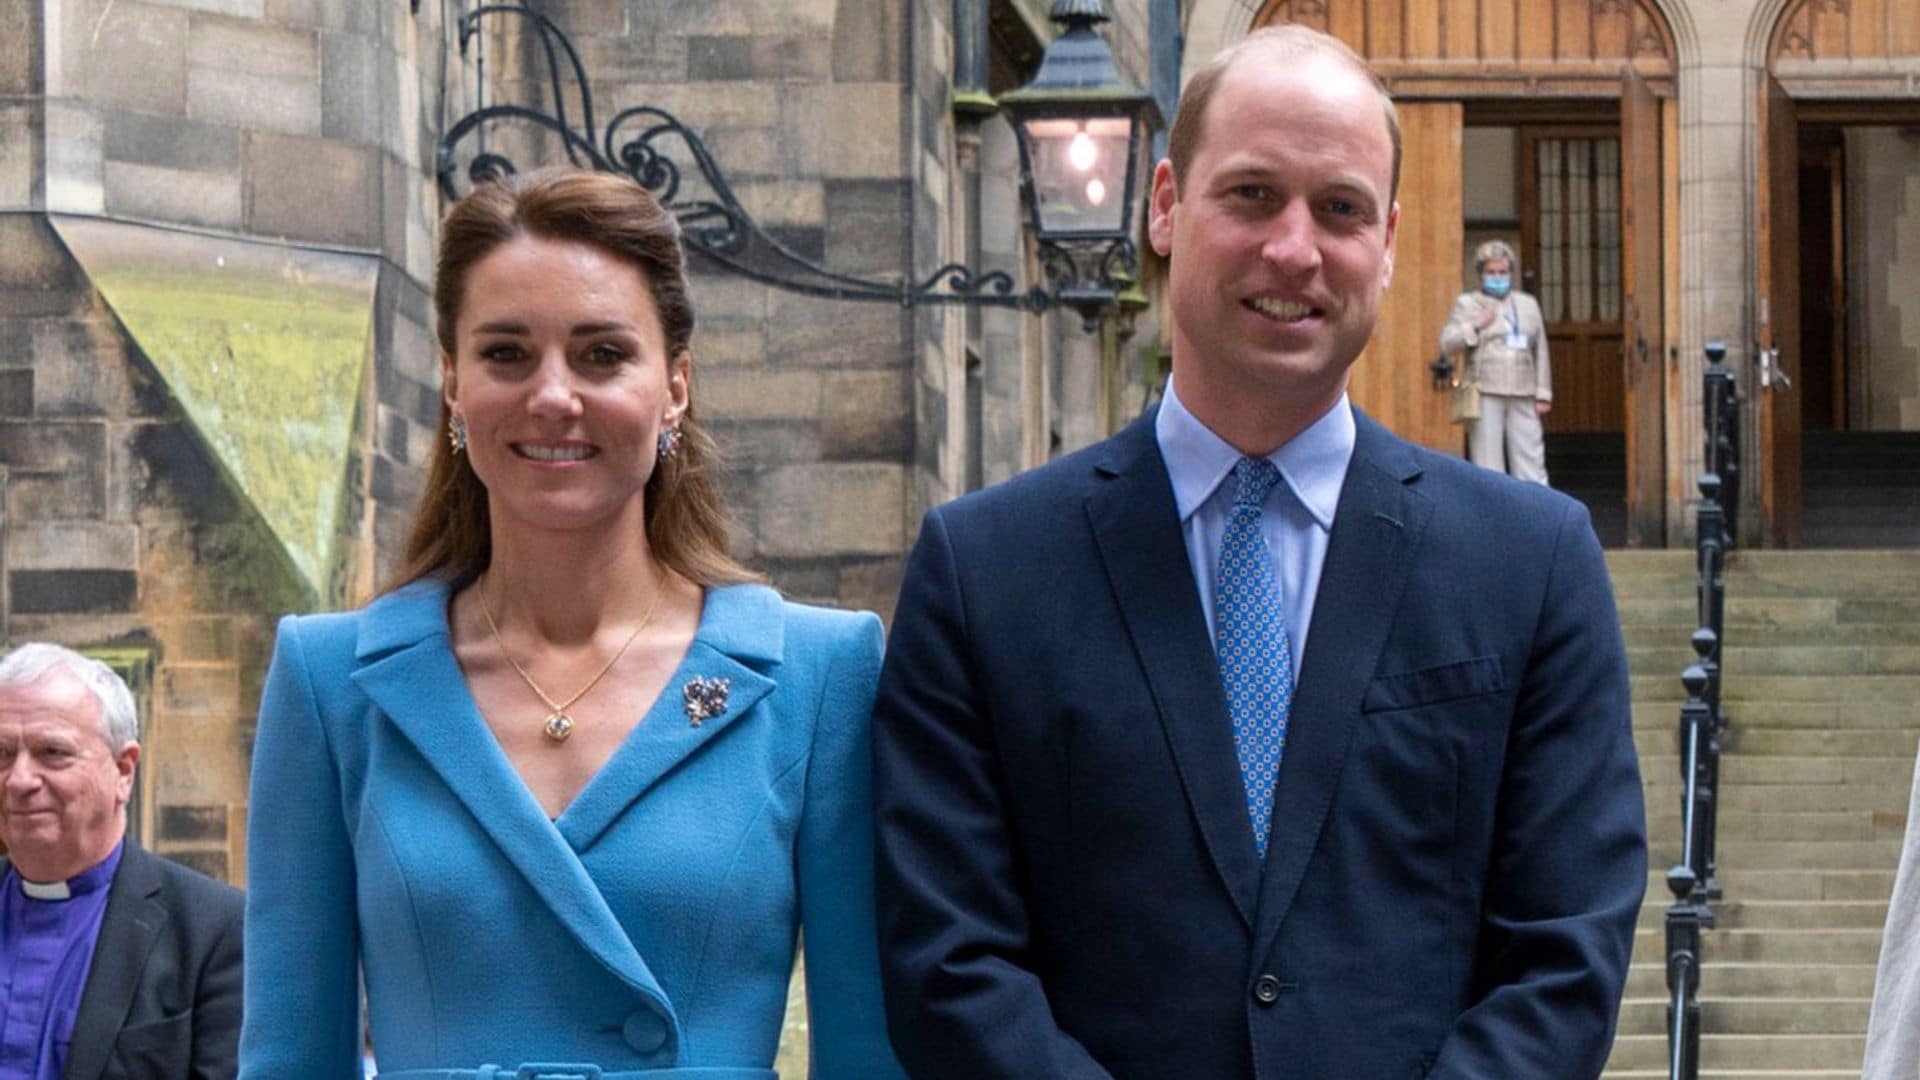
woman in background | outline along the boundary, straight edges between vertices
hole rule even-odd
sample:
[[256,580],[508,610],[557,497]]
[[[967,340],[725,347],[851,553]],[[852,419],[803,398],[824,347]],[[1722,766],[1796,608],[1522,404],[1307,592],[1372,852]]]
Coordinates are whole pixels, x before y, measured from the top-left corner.
[[814,1071],[834,1079],[899,1076],[884,1035],[874,950],[867,724],[882,642],[877,618],[791,605],[729,557],[710,444],[689,409],[691,311],[676,223],[635,183],[609,175],[557,169],[480,187],[450,210],[442,228],[435,293],[444,393],[442,433],[396,587],[359,612],[283,620],[259,718],[252,777],[243,1078],[346,1078],[360,1075],[359,981],[382,1080],[489,1080],[496,1076],[771,1080],[798,928],[804,923]]
[[1465,376],[1480,392],[1480,416],[1468,423],[1469,456],[1475,464],[1543,485],[1548,483],[1541,418],[1551,409],[1552,391],[1547,336],[1541,310],[1534,297],[1514,287],[1519,264],[1512,248],[1503,241],[1490,240],[1476,250],[1475,263],[1478,287],[1458,296],[1439,338],[1443,352],[1464,351],[1468,358]]

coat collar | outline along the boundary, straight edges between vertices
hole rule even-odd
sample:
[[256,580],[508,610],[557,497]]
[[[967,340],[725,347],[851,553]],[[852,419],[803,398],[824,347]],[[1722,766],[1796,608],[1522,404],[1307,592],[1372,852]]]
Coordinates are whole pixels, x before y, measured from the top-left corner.
[[[360,615],[356,653],[360,664],[351,677],[418,751],[566,928],[602,965],[650,1000],[672,1033],[679,1029],[670,1002],[579,859],[633,802],[742,719],[775,685],[769,673],[781,663],[784,647],[782,600],[770,587],[746,585],[707,589],[700,625],[685,657],[635,730],[556,821],[548,819],[489,732],[472,699],[452,651],[447,616],[449,589],[444,581],[417,581],[375,601]],[[694,726],[684,708],[685,686],[695,677],[727,679],[730,685],[724,711]]]

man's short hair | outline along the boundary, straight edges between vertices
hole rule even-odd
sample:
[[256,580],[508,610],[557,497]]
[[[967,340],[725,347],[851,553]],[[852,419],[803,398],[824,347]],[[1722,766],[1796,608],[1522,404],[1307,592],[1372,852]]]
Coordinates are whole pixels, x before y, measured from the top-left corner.
[[137,711],[131,692],[118,674],[105,664],[60,645],[36,642],[20,645],[0,660],[0,687],[23,687],[36,683],[57,669],[67,672],[83,685],[98,703],[101,733],[114,753],[138,739]]
[[1282,24],[1260,28],[1216,54],[1196,70],[1183,88],[1169,135],[1168,152],[1177,184],[1184,184],[1190,164],[1198,152],[1203,136],[1208,106],[1223,76],[1242,55],[1255,50],[1271,50],[1282,56],[1319,55],[1343,61],[1371,81],[1379,96],[1392,147],[1392,168],[1388,205],[1396,199],[1402,154],[1402,136],[1397,112],[1383,80],[1351,47],[1332,35],[1298,24]]

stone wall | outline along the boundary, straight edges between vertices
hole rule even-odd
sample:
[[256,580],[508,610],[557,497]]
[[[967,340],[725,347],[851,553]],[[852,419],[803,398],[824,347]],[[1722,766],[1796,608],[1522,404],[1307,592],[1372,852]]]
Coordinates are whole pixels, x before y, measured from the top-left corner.
[[1865,127],[1846,129],[1848,263],[1848,382],[1850,425],[1858,430],[1920,431],[1920,129]]
[[244,881],[242,839],[252,725],[275,620],[282,613],[350,605],[366,597],[396,555],[440,408],[425,292],[439,207],[429,167],[442,115],[460,107],[457,80],[443,93],[441,5],[338,3],[331,0],[29,0],[0,8],[0,345],[0,468],[5,470],[5,641],[47,639],[99,653],[134,678],[142,692],[144,749],[137,820],[146,839],[218,876]]

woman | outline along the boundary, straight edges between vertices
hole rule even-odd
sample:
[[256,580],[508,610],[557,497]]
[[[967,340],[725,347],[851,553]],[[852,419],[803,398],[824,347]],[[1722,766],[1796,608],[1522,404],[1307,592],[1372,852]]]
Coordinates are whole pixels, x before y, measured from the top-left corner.
[[1440,334],[1441,350],[1468,354],[1466,377],[1480,392],[1479,417],[1469,422],[1469,456],[1475,464],[1543,485],[1548,484],[1541,419],[1551,410],[1552,392],[1547,336],[1541,310],[1533,297],[1512,287],[1518,263],[1513,251],[1504,241],[1490,240],[1476,250],[1475,265],[1479,288],[1459,295]]
[[771,1080],[798,924],[805,923],[814,1072],[832,1078],[899,1076],[884,1036],[874,945],[866,725],[882,644],[876,618],[790,605],[729,557],[707,439],[690,415],[691,313],[675,223],[641,188],[622,178],[567,169],[481,187],[454,207],[443,224],[435,296],[444,385],[443,429],[397,587],[360,612],[284,620],[260,713],[252,780],[242,1077],[357,1077],[361,978],[375,1057],[385,1080],[588,1076]]

